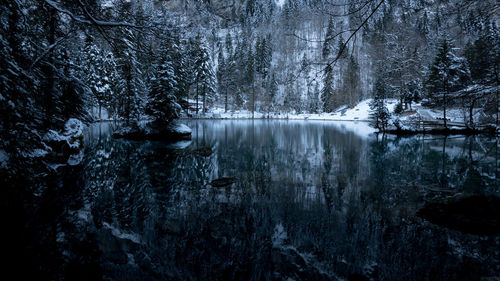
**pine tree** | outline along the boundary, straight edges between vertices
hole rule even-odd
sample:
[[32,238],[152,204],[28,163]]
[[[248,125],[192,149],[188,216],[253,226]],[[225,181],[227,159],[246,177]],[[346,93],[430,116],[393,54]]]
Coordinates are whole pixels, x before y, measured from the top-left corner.
[[[36,83],[35,77],[27,75],[23,67],[26,63],[28,58],[26,55],[28,46],[23,38],[23,30],[26,28],[22,13],[17,1],[7,1],[5,5],[0,5],[0,22],[5,23],[0,25],[0,133],[1,137],[0,148],[10,155],[9,162],[18,161],[22,156],[24,151],[29,151],[38,146],[41,142],[37,127],[40,122],[41,114],[41,105],[35,101],[38,93],[34,91]],[[10,165],[9,172],[15,174],[17,170]]]
[[476,83],[494,85],[500,83],[499,77],[500,69],[500,57],[499,53],[500,41],[500,33],[494,24],[490,24],[484,32],[475,40],[473,44],[469,42],[466,46],[465,51],[465,55],[470,71],[471,77]]
[[374,121],[373,126],[380,131],[385,131],[387,127],[390,118],[390,114],[385,104],[385,100],[388,94],[387,83],[385,75],[383,71],[379,71],[377,76],[376,81],[374,86],[373,99],[370,104],[370,107],[372,111],[371,115]]
[[465,64],[464,59],[457,56],[450,45],[449,41],[445,39],[438,49],[438,52],[430,69],[427,81],[427,87],[429,95],[436,101],[436,103],[441,105],[443,109],[443,115],[444,127],[447,128],[447,118],[446,116],[450,93],[457,91],[459,88],[464,86],[467,82],[469,74]]
[[176,91],[175,92],[175,96],[179,102],[180,101],[187,100],[189,89],[190,82],[188,70],[189,72],[188,58],[188,51],[182,51],[178,36],[176,35],[167,41],[167,49],[170,55],[173,68],[177,83]]
[[177,87],[178,83],[171,57],[167,48],[162,48],[160,51],[160,55],[158,59],[156,75],[152,78],[151,85],[152,83],[151,90],[148,97],[148,102],[146,112],[152,116],[157,124],[165,125],[169,123],[174,119],[179,117],[181,108],[176,102],[175,94],[177,91]]
[[331,112],[334,110],[333,97],[334,90],[333,85],[333,71],[331,65],[327,65],[325,68],[324,73],[324,85],[322,91],[321,98],[323,106],[323,112]]
[[276,80],[275,73],[272,73],[272,74],[268,76],[267,89],[267,96],[265,100],[268,106],[267,107],[268,112],[272,110],[273,108],[274,101],[277,95],[278,91],[278,84]]
[[343,88],[342,92],[348,95],[346,101],[351,107],[355,105],[361,98],[360,80],[360,71],[359,66],[354,56],[350,56],[350,58],[347,65],[347,69],[343,73]]
[[226,113],[228,109],[228,89],[227,77],[228,79],[227,67],[224,56],[222,47],[219,48],[218,57],[218,64],[216,76],[217,76],[218,87],[219,93],[224,95],[224,107]]
[[85,83],[90,89],[97,103],[99,110],[99,119],[102,118],[101,112],[103,107],[108,108],[112,99],[113,91],[113,83],[116,83],[116,79],[115,70],[116,64],[113,60],[113,56],[98,47],[90,41],[88,41],[84,49],[84,53],[86,53],[85,63],[86,61]]
[[61,71],[58,75],[58,80],[60,91],[58,94],[58,98],[55,104],[56,105],[55,114],[60,116],[64,122],[71,118],[84,118],[87,114],[87,109],[85,105],[85,95],[87,86],[82,83],[80,79],[77,79],[74,75],[74,71],[71,66],[75,64],[70,59],[66,48],[61,48],[57,53],[57,58],[62,61],[68,62],[61,66]]
[[325,36],[324,42],[323,43],[322,54],[323,58],[327,58],[329,57],[331,53],[333,48],[334,32],[334,27],[333,20],[334,19],[330,18],[328,23],[327,30]]
[[309,89],[308,95],[309,105],[309,109],[308,109],[310,113],[318,113],[319,105],[319,97],[320,93],[318,83],[315,83],[315,85],[312,91],[311,91],[309,86],[308,90]]
[[348,46],[344,44],[343,37],[341,36],[339,36],[339,38],[337,46],[337,57],[343,59],[347,58],[349,52],[348,50]]
[[228,31],[227,35],[226,33],[225,44],[227,55],[230,59],[233,55],[233,45],[232,40],[231,33]]
[[245,75],[245,84],[247,85],[251,103],[250,106],[252,113],[252,119],[254,118],[255,104],[255,84],[254,86],[255,78],[255,58],[252,51],[252,48],[249,48],[247,59]]
[[134,33],[130,30],[126,30],[123,42],[117,51],[117,55],[120,61],[119,65],[120,71],[120,78],[118,83],[121,90],[119,94],[120,104],[118,114],[126,119],[126,124],[130,126],[130,120],[135,122],[139,120],[143,105],[144,92],[147,88],[142,77],[142,73],[141,69],[142,65],[138,60],[137,57]]
[[197,92],[196,91],[197,109],[198,114],[198,105],[199,95],[201,91],[201,95],[203,104],[203,112],[206,113],[208,108],[209,104],[212,104],[215,98],[216,91],[215,89],[216,85],[215,78],[212,68],[211,60],[207,49],[202,45],[200,45],[197,53],[195,58],[194,67],[195,81]]

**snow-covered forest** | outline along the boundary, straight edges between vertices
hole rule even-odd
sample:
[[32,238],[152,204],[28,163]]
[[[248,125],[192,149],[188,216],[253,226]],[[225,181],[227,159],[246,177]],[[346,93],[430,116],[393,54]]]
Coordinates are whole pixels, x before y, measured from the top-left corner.
[[1,8],[1,119],[2,151],[31,154],[49,129],[61,129],[66,119],[76,118],[86,121],[101,119],[119,119],[128,123],[150,117],[172,120],[182,114],[199,115],[219,108],[225,111],[246,110],[253,112],[329,113],[345,106],[354,107],[358,102],[372,97],[383,102],[373,102],[374,115],[385,127],[384,98],[399,99],[396,114],[411,109],[413,103],[423,101],[431,107],[454,108],[462,108],[466,125],[473,126],[477,122],[496,124],[498,108],[499,58],[498,2],[494,1],[417,0],[357,1],[309,0],[187,1],[132,0],[30,1],[7,1]]

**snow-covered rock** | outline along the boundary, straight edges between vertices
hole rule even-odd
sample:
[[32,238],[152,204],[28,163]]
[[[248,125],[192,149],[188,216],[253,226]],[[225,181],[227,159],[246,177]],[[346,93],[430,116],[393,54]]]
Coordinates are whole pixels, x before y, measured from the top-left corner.
[[64,130],[62,133],[53,130],[49,130],[42,138],[44,144],[48,147],[48,151],[44,149],[43,154],[39,153],[42,156],[51,155],[51,161],[55,162],[59,164],[64,163],[71,165],[76,165],[80,163],[83,158],[83,153],[81,150],[83,147],[83,133],[85,126],[80,120],[72,118],[65,123]]

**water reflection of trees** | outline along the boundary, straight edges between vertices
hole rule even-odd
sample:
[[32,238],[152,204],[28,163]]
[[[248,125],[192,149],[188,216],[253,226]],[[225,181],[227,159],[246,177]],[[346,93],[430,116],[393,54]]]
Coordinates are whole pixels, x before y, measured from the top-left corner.
[[[259,280],[287,276],[276,260],[271,238],[277,225],[282,224],[288,235],[282,247],[291,247],[306,257],[306,261],[331,274],[346,278],[351,274],[360,273],[375,279],[392,280],[463,280],[479,272],[495,273],[493,263],[474,264],[483,257],[490,256],[499,260],[487,243],[479,246],[469,237],[430,226],[414,216],[414,211],[427,200],[453,192],[497,192],[497,160],[489,146],[498,145],[490,140],[440,138],[428,140],[419,137],[400,139],[361,139],[351,132],[337,129],[322,123],[317,124],[276,122],[207,121],[195,123],[193,144],[185,150],[165,149],[166,144],[151,142],[145,143],[125,142],[98,138],[87,160],[85,198],[99,237],[114,247],[101,247],[108,264],[105,270],[112,275],[129,274],[156,279],[220,279]],[[209,182],[223,176],[236,176],[236,184],[220,188],[210,187]],[[481,258],[463,259],[456,255],[457,247],[467,247]],[[205,146],[211,147],[215,152],[208,156],[200,156],[190,152]],[[131,270],[128,262],[138,265]]]

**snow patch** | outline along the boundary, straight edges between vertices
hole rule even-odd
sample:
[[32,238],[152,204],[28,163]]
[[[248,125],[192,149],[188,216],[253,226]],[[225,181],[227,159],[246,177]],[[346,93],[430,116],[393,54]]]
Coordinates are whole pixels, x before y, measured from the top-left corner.
[[169,144],[167,147],[173,149],[179,149],[181,150],[186,148],[190,146],[192,142],[191,140],[183,140],[185,141],[180,141]]
[[141,240],[138,234],[132,233],[134,234],[126,233],[122,232],[121,230],[113,226],[108,223],[104,222],[103,225],[105,228],[110,229],[113,235],[118,238],[123,239],[129,240],[137,244],[142,244]]
[[172,125],[171,126],[171,130],[177,133],[182,134],[191,134],[192,132],[191,128],[184,124],[174,124]]
[[73,154],[69,156],[68,161],[67,160],[68,165],[73,166],[78,165],[83,162],[84,155],[83,151],[81,151],[77,154]]
[[287,233],[282,224],[283,223],[280,223],[275,226],[273,236],[272,234],[272,239],[273,247],[277,248],[283,245],[286,239],[288,238]]
[[74,118],[70,118],[65,124],[65,130],[64,135],[66,136],[70,136],[74,138],[78,138],[82,136],[83,136],[84,124],[79,120]]
[[[340,121],[371,121],[371,111],[370,104],[373,99],[368,99],[362,101],[352,108],[345,105],[330,113],[298,113],[276,112],[270,113],[254,112],[253,117],[257,119],[278,119],[301,120],[317,120]],[[225,112],[224,108],[214,107],[209,113],[198,116],[202,118],[225,119],[252,119],[252,112],[248,110],[238,110]],[[386,104],[389,111],[393,112],[397,103],[397,99],[387,99]]]
[[33,151],[29,152],[26,156],[30,158],[38,158],[46,156],[48,153],[48,151],[43,149],[34,149]]

